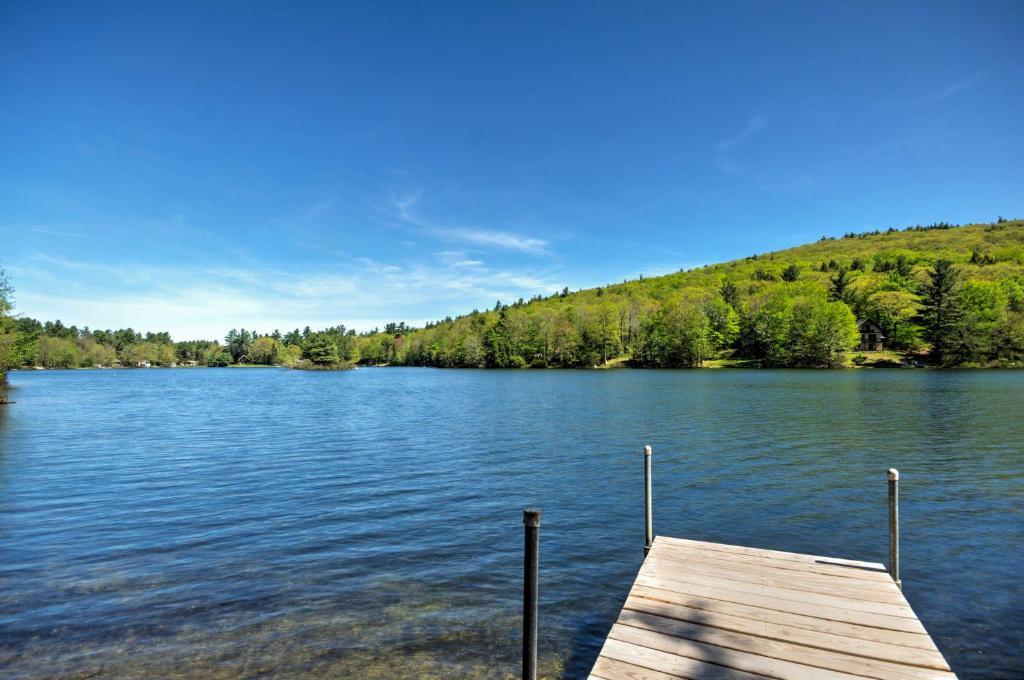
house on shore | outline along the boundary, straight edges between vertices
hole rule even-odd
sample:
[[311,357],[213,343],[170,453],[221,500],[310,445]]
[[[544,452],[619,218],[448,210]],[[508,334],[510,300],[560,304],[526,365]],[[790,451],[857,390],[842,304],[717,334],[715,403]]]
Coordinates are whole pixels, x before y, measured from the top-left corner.
[[878,325],[867,319],[862,319],[857,322],[857,327],[860,334],[860,343],[857,349],[860,351],[883,351],[885,337]]

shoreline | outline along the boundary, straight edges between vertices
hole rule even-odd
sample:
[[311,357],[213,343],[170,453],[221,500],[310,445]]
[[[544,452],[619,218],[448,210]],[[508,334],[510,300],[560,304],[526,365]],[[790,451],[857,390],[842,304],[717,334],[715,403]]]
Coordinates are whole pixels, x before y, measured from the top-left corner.
[[443,367],[435,366],[390,364],[384,365],[366,364],[338,367],[291,367],[279,365],[260,365],[240,364],[225,366],[155,366],[147,368],[129,367],[22,367],[9,369],[9,373],[43,371],[97,371],[102,370],[125,371],[217,369],[272,369],[311,372],[331,372],[355,370],[362,368],[426,368],[434,370],[473,371],[505,371],[528,372],[559,371],[618,371],[625,370],[648,371],[653,370],[676,371],[707,371],[730,370],[770,371],[787,370],[810,371],[885,370],[929,370],[952,371],[993,370],[1024,370],[1024,363],[1016,363],[1000,366],[942,366],[919,363],[915,364],[851,364],[828,367],[798,366],[761,366],[756,361],[736,360],[710,360],[703,365],[694,367],[659,367],[630,365],[625,361],[607,365],[596,365],[588,367],[568,367],[556,366],[511,368],[455,366]]

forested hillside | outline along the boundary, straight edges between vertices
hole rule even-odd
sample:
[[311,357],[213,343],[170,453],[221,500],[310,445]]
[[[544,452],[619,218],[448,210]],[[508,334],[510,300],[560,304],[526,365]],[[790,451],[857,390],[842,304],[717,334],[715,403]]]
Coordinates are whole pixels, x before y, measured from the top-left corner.
[[632,365],[655,367],[698,367],[719,356],[744,357],[765,366],[843,366],[859,339],[855,320],[870,319],[884,331],[887,347],[943,365],[1012,365],[1024,361],[1024,220],[956,227],[940,224],[825,238],[813,244],[668,275],[496,306],[492,310],[438,322],[420,330],[371,334],[361,340],[362,361],[448,367],[598,366],[622,358]]
[[362,335],[341,325],[329,329],[266,333],[232,329],[223,340],[174,342],[167,332],[141,334],[132,329],[94,330],[11,315],[13,290],[0,271],[0,374],[12,367],[283,365],[297,367],[344,367],[358,363],[450,367],[586,367],[616,365],[648,367],[692,367],[738,363],[763,366],[830,367],[861,363],[870,358],[853,351],[859,340],[857,320],[869,320],[884,332],[888,362],[906,358],[947,366],[1024,366],[1024,220],[1004,220],[960,227],[942,224],[824,238],[812,244],[673,274],[518,301],[411,329],[401,322]]

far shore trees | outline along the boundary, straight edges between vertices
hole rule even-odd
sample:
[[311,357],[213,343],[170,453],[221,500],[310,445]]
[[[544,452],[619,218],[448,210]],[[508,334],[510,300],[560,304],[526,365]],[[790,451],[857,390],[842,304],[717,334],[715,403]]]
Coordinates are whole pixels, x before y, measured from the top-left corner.
[[314,333],[304,342],[302,352],[302,357],[310,361],[314,366],[323,367],[337,366],[340,362],[340,358],[337,347],[333,340],[324,333]]
[[915,323],[920,307],[919,296],[904,290],[881,290],[867,295],[862,306],[866,316],[874,321],[882,330],[886,338],[886,343],[891,349],[915,351],[919,349],[922,343],[920,337],[921,328]]
[[[639,279],[570,294],[566,291],[426,324],[421,330],[394,325],[359,340],[365,362],[446,367],[593,366],[615,359],[635,366],[696,367],[720,356],[742,357],[766,366],[842,366],[858,340],[855,321],[868,318],[883,330],[887,348],[912,355],[924,349],[945,321],[936,326],[927,306],[932,267],[952,253],[966,283],[948,304],[964,308],[962,321],[938,333],[942,365],[1014,365],[1021,361],[1024,296],[1024,220],[955,229],[946,224],[848,235],[779,253],[771,253],[654,278]],[[973,256],[982,250],[991,257]]]
[[790,365],[813,367],[835,367],[843,364],[846,353],[854,347],[860,338],[854,314],[845,303],[837,301],[829,302],[819,296],[798,299],[792,307],[793,318],[790,323],[789,354]]
[[570,293],[567,288],[455,317],[449,316],[416,329],[400,321],[360,334],[342,325],[316,330],[309,327],[267,332],[232,328],[222,340],[174,341],[167,332],[140,332],[130,328],[99,330],[12,316],[13,290],[0,270],[0,370],[25,366],[72,368],[94,366],[226,366],[238,364],[340,369],[358,364],[482,368],[630,366],[645,367],[694,367],[740,363],[784,367],[823,367],[844,365],[859,340],[855,322],[868,319],[883,331],[886,348],[918,360],[926,349],[929,362],[942,366],[1019,366],[1024,364],[1024,220],[956,228],[944,224],[859,234],[656,277],[647,277]]
[[247,354],[251,363],[266,365],[274,365],[281,364],[286,354],[285,346],[280,341],[269,336],[264,336],[256,339],[252,342],[248,350]]

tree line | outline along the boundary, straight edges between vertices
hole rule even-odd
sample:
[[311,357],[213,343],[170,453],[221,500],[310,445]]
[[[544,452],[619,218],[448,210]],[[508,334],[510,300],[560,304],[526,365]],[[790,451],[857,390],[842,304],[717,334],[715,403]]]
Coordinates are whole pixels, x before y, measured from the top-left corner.
[[941,366],[1009,366],[1024,363],[1024,221],[999,219],[996,223],[958,228],[946,223],[859,234],[713,266],[572,293],[568,291],[509,304],[497,303],[493,309],[429,323],[423,328],[401,332],[392,327],[360,338],[360,356],[364,362],[443,367],[588,367],[604,365],[613,360],[639,367],[698,367],[723,356],[771,367],[833,367],[847,364],[859,341],[858,320],[869,320],[882,330],[887,349]]
[[43,322],[28,317],[4,318],[0,332],[0,363],[5,369],[36,366],[46,368],[202,366],[219,367],[234,365],[272,365],[299,368],[337,368],[354,365],[358,359],[358,341],[354,331],[339,326],[314,332],[308,327],[301,331],[297,329],[284,334],[277,331],[267,334],[241,329],[230,330],[222,342],[215,340],[174,341],[168,332],[140,333],[131,328],[112,330],[92,330],[87,327],[65,326],[61,321]]
[[927,267],[916,266],[911,278],[892,271],[879,286],[865,287],[848,268],[841,268],[824,282],[783,276],[774,282],[757,276],[744,282],[726,278],[717,289],[687,288],[656,300],[619,285],[600,290],[586,299],[542,304],[497,304],[492,312],[478,312],[404,334],[377,333],[362,338],[361,358],[366,362],[444,367],[515,368],[528,367],[592,367],[618,358],[638,367],[698,367],[721,356],[745,358],[769,367],[834,367],[843,365],[860,340],[857,318],[870,319],[882,329],[888,347],[945,366],[1008,365],[1024,361],[1024,296],[1019,282],[1011,285],[981,281],[963,281],[961,270],[944,258]]
[[413,328],[400,321],[362,334],[341,325],[317,331],[308,328],[266,333],[234,328],[221,340],[174,341],[168,332],[141,333],[132,329],[96,330],[13,316],[13,289],[0,270],[0,372],[16,367],[279,365],[300,368],[335,368],[363,364],[485,368],[588,367],[618,363],[640,367],[699,367],[726,357],[772,367],[833,367],[847,364],[859,341],[858,320],[869,320],[884,332],[886,348],[942,366],[1008,366],[1024,364],[1024,221],[1004,220],[991,224],[957,228],[943,223],[901,231],[873,232],[653,278],[645,278],[573,293],[567,290],[505,304]]
[[[359,359],[359,339],[354,331],[341,325],[317,331],[295,329],[284,334],[276,330],[271,333],[234,329],[227,333],[222,343],[217,340],[174,341],[169,332],[138,332],[131,328],[101,330],[65,325],[59,320],[42,322],[32,318],[12,315],[14,304],[14,290],[4,271],[0,268],[0,388],[5,387],[7,371],[14,368],[159,367],[187,366],[272,365],[299,368],[342,368],[354,365]],[[393,330],[405,332],[406,328],[403,324]]]

